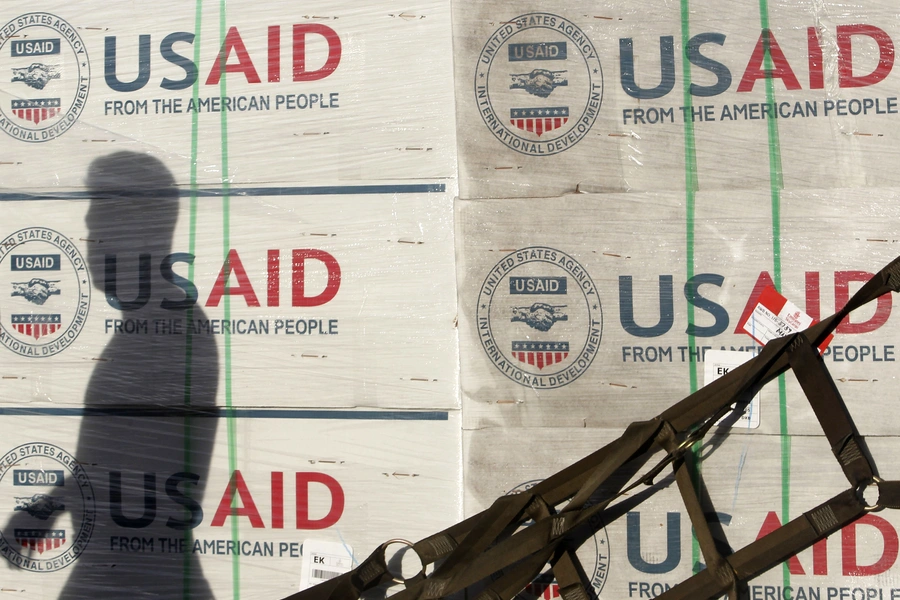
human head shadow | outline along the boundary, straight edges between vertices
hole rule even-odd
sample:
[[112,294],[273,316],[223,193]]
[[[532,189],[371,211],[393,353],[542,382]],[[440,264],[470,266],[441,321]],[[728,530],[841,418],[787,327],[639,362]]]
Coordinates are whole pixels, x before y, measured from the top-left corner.
[[[206,319],[200,309],[160,266],[173,251],[173,236],[182,206],[173,175],[158,159],[138,152],[118,152],[92,161],[86,178],[91,202],[86,217],[89,273],[107,308],[93,313],[122,311],[88,326],[106,334],[106,344],[99,356],[89,357],[94,366],[83,398],[60,398],[64,402],[84,405],[74,456],[88,474],[96,501],[91,542],[71,567],[59,598],[111,597],[208,598],[214,597],[192,548],[192,529],[211,518],[202,509],[217,426],[216,402],[219,362],[214,338],[191,330],[190,321]],[[16,513],[3,534],[15,529],[65,527],[67,510],[74,514],[82,501],[75,484],[50,491],[67,507],[40,524],[28,513]],[[48,418],[48,429],[71,426],[70,420]],[[177,319],[180,333],[172,326]]]

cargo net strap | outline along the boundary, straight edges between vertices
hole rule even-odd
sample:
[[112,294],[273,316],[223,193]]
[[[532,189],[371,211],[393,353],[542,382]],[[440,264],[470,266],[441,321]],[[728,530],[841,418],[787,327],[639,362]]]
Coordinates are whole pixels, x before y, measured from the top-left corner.
[[[417,576],[405,580],[390,572],[385,556],[386,542],[351,572],[290,596],[287,600],[357,600],[364,591],[388,582],[405,583],[405,588],[389,597],[393,600],[437,600],[478,584],[480,593],[475,600],[510,600],[541,574],[548,562],[564,600],[587,600],[595,595],[574,551],[596,531],[626,513],[660,488],[653,481],[671,467],[707,567],[659,596],[660,600],[702,600],[727,596],[731,600],[748,597],[747,582],[873,510],[900,507],[900,481],[881,481],[845,404],[817,349],[850,312],[891,291],[900,292],[900,257],[868,281],[841,310],[807,330],[770,341],[758,356],[669,408],[654,419],[631,424],[620,438],[522,493],[501,497],[488,509],[411,546],[424,566]],[[718,543],[707,522],[703,481],[690,463],[693,448],[719,420],[735,420],[761,387],[792,368],[851,487],[743,548],[733,552],[724,544]],[[645,472],[635,476],[660,451],[663,457]],[[640,493],[628,493],[640,486]]]

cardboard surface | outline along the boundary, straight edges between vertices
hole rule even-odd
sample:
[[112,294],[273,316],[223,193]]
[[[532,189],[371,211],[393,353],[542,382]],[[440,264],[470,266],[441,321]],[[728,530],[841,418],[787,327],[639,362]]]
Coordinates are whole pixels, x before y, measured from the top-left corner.
[[[765,285],[780,280],[781,293],[813,316],[828,316],[873,273],[894,258],[894,189],[842,190],[783,193],[775,229],[768,192],[698,193],[690,218],[681,194],[574,195],[555,199],[464,201],[458,203],[459,280],[462,387],[467,428],[546,427],[626,427],[630,422],[655,416],[703,384],[703,349],[756,351],[759,347],[747,334],[735,332],[741,316]],[[893,435],[892,426],[881,417],[890,407],[896,372],[893,301],[885,297],[853,314],[848,324],[842,325],[824,358],[861,429],[869,434]],[[785,403],[791,433],[808,434],[819,432],[813,414],[791,376],[783,400],[777,387],[761,391],[761,432],[780,432],[780,404]],[[780,246],[781,265],[772,260],[775,244]],[[690,274],[687,257],[693,257]]]
[[[78,5],[48,0],[25,7],[5,6],[0,17],[3,28],[0,51],[5,81],[0,86],[0,126],[7,143],[2,144],[3,187],[21,193],[56,185],[62,192],[83,189],[83,175],[92,159],[122,148],[156,155],[171,169],[178,185],[295,185],[433,177],[456,179],[456,162],[449,1],[419,3],[414,11],[404,11],[389,3],[312,3],[294,11],[272,3],[198,5],[163,1],[152,8],[123,3]],[[55,48],[44,50],[13,46],[24,39],[60,40]],[[56,114],[12,106],[52,100],[60,105]],[[29,69],[35,64],[44,65],[17,79],[10,80],[10,69]]]
[[[744,547],[788,519],[795,518],[849,487],[836,461],[831,458],[827,442],[822,436],[792,436],[788,445],[778,435],[746,435],[708,438],[700,451],[702,476],[710,497],[709,509],[719,523],[720,535],[734,550]],[[596,531],[577,553],[599,599],[652,598],[691,575],[704,558],[693,544],[690,521],[668,467],[652,488],[640,487],[622,499],[625,514],[609,524],[598,522]],[[751,597],[827,598],[858,597],[889,598],[898,588],[892,573],[896,567],[900,521],[893,510],[867,514],[861,521],[798,555],[785,570],[780,565],[750,583]],[[488,507],[493,497],[521,491],[594,451],[621,435],[618,430],[571,428],[510,428],[466,432],[464,437],[466,464],[466,514],[472,515]],[[890,459],[898,444],[896,438],[870,438],[870,450],[886,478],[897,477],[897,470]],[[559,592],[550,581],[543,580],[526,589],[521,598],[557,597]]]
[[[148,370],[180,387],[183,368],[210,369],[223,390],[226,376],[232,385],[234,403],[241,406],[454,408],[458,406],[451,196],[447,192],[356,194],[351,189],[327,196],[248,196],[229,203],[213,198],[172,200],[166,219],[175,232],[146,222],[141,211],[124,212],[101,201],[52,201],[8,202],[0,270],[6,295],[2,301],[3,376],[2,404],[81,403],[88,376],[98,360],[107,361],[119,378],[120,402],[127,404],[133,377]],[[62,321],[51,331],[15,321],[51,319]],[[161,366],[163,358],[173,369],[167,373]]]
[[[897,135],[897,77],[892,52],[900,31],[887,4],[869,2],[850,6],[827,2],[769,2],[763,14],[756,3],[675,3],[653,0],[646,2],[558,3],[530,1],[454,5],[454,27],[457,113],[460,126],[461,195],[465,198],[550,197],[581,190],[602,192],[701,189],[768,188],[774,171],[787,189],[898,185],[896,171],[876,166],[897,153],[890,140]],[[762,29],[770,30],[774,76],[770,87],[765,84]]]
[[[78,597],[105,592],[175,597],[189,584],[191,597],[283,597],[299,590],[303,543],[312,540],[347,544],[360,561],[385,540],[396,536],[416,539],[453,524],[459,517],[458,496],[446,492],[456,487],[460,476],[458,414],[451,412],[397,415],[339,411],[315,417],[296,409],[245,411],[234,418],[223,412],[216,417],[179,418],[177,411],[166,414],[55,416],[51,413],[0,414],[5,433],[0,484],[8,514],[3,518],[0,555],[20,568],[5,569],[3,587],[31,597]],[[62,541],[59,546],[38,546],[45,539]],[[405,523],[397,523],[397,514],[416,515]]]
[[[460,412],[452,201],[457,194],[450,5],[446,0],[402,8],[394,5],[233,3],[83,4],[52,1],[0,9],[0,222],[0,430],[2,434],[0,550],[10,574],[3,576],[3,590],[41,598],[136,595],[202,598],[277,598],[297,592],[302,575],[315,578],[315,549],[339,544],[356,564],[387,538],[421,538],[461,518]],[[402,525],[396,516],[422,514]]]
[[[881,2],[670,3],[662,0],[549,3],[334,3],[80,3],[42,1],[0,9],[0,334],[0,551],[10,568],[1,588],[38,598],[149,593],[163,597],[282,597],[331,571],[315,571],[315,556],[344,569],[390,538],[420,539],[457,521],[503,494],[521,490],[618,436],[629,423],[654,416],[701,385],[706,371],[731,365],[704,352],[759,349],[739,327],[768,283],[811,319],[827,315],[896,254],[898,90],[894,48],[900,32],[893,5]],[[703,456],[713,504],[736,547],[843,487],[808,404],[791,376],[763,390],[745,424],[711,439]],[[652,598],[693,571],[698,559],[678,496],[669,488],[593,537],[582,552],[597,598]],[[894,598],[897,518],[881,512],[752,584],[753,598]],[[824,359],[875,457],[892,456],[896,349],[892,298],[883,298],[842,324]],[[537,581],[525,596],[557,597],[551,581]],[[882,476],[896,477],[882,457]]]

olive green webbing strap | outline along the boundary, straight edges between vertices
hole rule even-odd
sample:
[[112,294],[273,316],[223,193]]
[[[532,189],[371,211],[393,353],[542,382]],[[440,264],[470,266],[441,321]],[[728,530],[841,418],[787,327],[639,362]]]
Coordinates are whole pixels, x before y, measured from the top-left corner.
[[[708,565],[706,569],[660,596],[662,600],[716,598],[727,592],[730,599],[747,598],[746,582],[861,517],[870,509],[900,506],[900,482],[884,482],[879,479],[865,452],[863,441],[820,355],[815,349],[851,311],[890,291],[899,291],[896,260],[865,285],[844,308],[805,334],[797,334],[783,338],[778,346],[773,346],[779,357],[768,366],[772,376],[783,370],[785,360],[794,372],[844,473],[853,487],[726,558],[719,555],[712,538],[703,524],[705,520],[694,490],[678,481],[680,489]],[[861,491],[868,484],[877,484],[879,496],[874,508],[865,506]]]
[[[572,511],[553,519],[549,518],[549,509],[545,508],[546,516],[535,514],[536,507],[549,507],[575,495],[596,469],[613,472],[652,444],[652,439],[659,427],[658,423],[644,422],[629,426],[629,434],[523,493],[499,498],[490,508],[444,531],[423,540],[413,546],[423,563],[430,564],[442,558],[446,559],[427,581],[419,581],[391,597],[397,600],[408,598],[436,598],[464,588],[515,562],[543,549],[555,539],[548,551],[554,550],[564,534],[581,525],[606,506],[594,505],[584,514]],[[356,600],[363,591],[394,579],[388,571],[381,546],[354,570],[328,582],[290,596],[289,600]],[[535,524],[487,549],[496,542],[498,535],[537,516]],[[560,558],[562,571],[571,564],[571,556]],[[608,468],[612,463],[616,469]]]
[[[598,521],[605,524],[625,513],[612,502],[640,485],[649,485],[669,464],[674,468],[675,479],[698,538],[707,568],[661,595],[665,600],[715,598],[726,593],[731,600],[746,597],[747,581],[848,524],[874,508],[900,508],[900,482],[881,482],[866,454],[864,444],[816,348],[821,347],[841,321],[853,310],[891,291],[900,291],[900,259],[896,259],[865,284],[841,310],[805,331],[769,342],[758,356],[663,412],[658,418],[629,425],[622,437],[522,493],[498,499],[490,508],[447,529],[411,545],[424,565],[420,574],[405,581],[389,572],[384,554],[386,542],[354,570],[325,583],[293,595],[285,600],[357,600],[364,591],[390,581],[405,583],[407,588],[391,596],[392,600],[437,600],[493,576],[479,600],[509,600],[534,579],[549,561],[564,600],[587,600],[587,588],[571,543],[575,532]],[[717,547],[688,468],[685,452],[736,404],[743,406],[767,383],[788,369],[793,369],[852,488],[731,555],[723,556]],[[624,469],[641,467],[659,449],[666,453],[656,466],[628,486],[613,481]],[[874,506],[866,506],[861,493],[870,485],[878,485],[879,497]],[[427,578],[424,567],[441,561]],[[553,507],[569,501],[558,514]]]
[[[836,496],[827,502],[802,515],[769,534],[726,557],[725,567],[731,572],[735,582],[746,582],[854,521],[865,514],[865,507],[859,502],[855,490],[848,490]],[[658,600],[711,600],[727,593],[732,597],[748,597],[735,594],[731,596],[733,586],[732,582],[707,568],[658,596]]]
[[842,398],[820,355],[806,338],[798,337],[789,350],[793,371],[811,405],[834,454],[851,485],[856,486],[871,480],[875,475],[873,468],[864,452],[864,443],[857,430]]
[[806,337],[796,334],[787,338],[780,350],[787,353],[790,364],[821,425],[837,459],[853,487],[824,504],[727,558],[718,552],[687,469],[682,465],[678,468],[676,476],[681,494],[695,530],[700,547],[708,566],[703,572],[676,586],[660,597],[667,600],[680,599],[715,598],[727,592],[730,599],[746,598],[746,587],[741,584],[862,516],[867,509],[861,502],[860,486],[874,480],[874,470],[861,449],[862,441],[821,357]]

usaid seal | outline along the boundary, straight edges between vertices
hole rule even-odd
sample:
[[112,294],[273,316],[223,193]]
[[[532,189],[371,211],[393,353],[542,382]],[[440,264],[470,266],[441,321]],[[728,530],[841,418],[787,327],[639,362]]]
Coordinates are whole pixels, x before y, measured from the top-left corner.
[[90,86],[90,65],[84,44],[74,27],[59,17],[46,12],[31,12],[13,19],[0,29],[0,89],[5,92],[0,99],[0,129],[16,139],[28,142],[43,142],[54,139],[69,129],[77,120],[85,106]]
[[0,554],[16,567],[35,572],[48,572],[57,571],[71,565],[87,547],[93,531],[96,509],[93,489],[85,470],[71,454],[54,445],[40,442],[33,442],[13,448],[0,459],[0,506],[5,507],[4,514],[5,524],[0,523]]
[[586,270],[574,258],[563,252],[549,247],[528,247],[506,255],[488,274],[480,290],[476,314],[479,338],[488,357],[503,374],[515,382],[528,387],[546,389],[558,388],[573,382],[587,370],[597,354],[602,332],[602,314],[596,287]]
[[504,23],[491,36],[480,53],[475,72],[475,92],[478,109],[485,123],[498,140],[515,151],[534,156],[553,155],[571,148],[586,136],[596,120],[602,100],[603,84],[601,65],[592,42],[580,28],[565,18],[547,13],[528,13]]
[[19,355],[38,358],[52,356],[62,351],[74,341],[83,329],[89,311],[91,292],[90,278],[86,263],[78,249],[69,238],[53,230],[41,227],[32,227],[17,231],[0,241],[0,344]]
[[[602,521],[599,517],[595,516],[589,519],[589,524],[592,528],[597,530],[593,535],[591,540],[586,540],[577,550],[576,555],[590,580],[592,589],[587,590],[591,600],[598,600],[608,578],[610,563],[609,538]],[[560,590],[547,565],[541,575],[532,582],[516,597],[520,600],[553,600],[561,597]],[[530,489],[543,480],[534,480],[522,484],[510,491],[507,495],[517,494]]]

